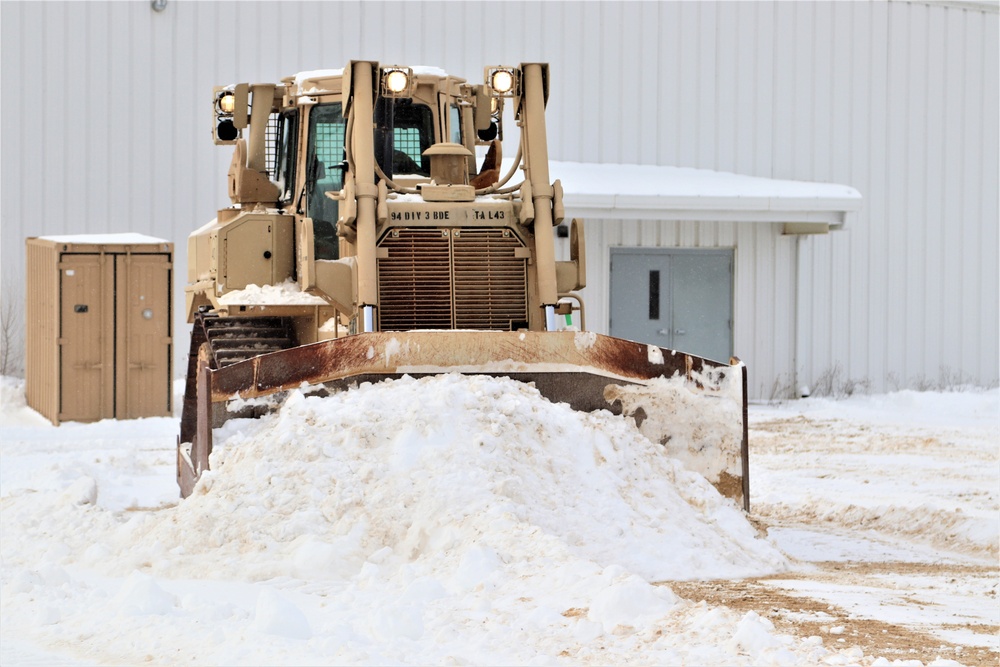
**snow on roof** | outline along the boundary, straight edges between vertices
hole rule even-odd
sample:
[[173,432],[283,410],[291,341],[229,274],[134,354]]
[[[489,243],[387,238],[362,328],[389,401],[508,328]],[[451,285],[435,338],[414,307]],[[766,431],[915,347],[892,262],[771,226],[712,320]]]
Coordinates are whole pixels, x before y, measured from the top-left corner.
[[[295,75],[294,79],[297,86],[301,86],[305,81],[312,80],[343,76],[345,70],[341,69],[322,69],[300,72]],[[414,75],[427,75],[441,77],[447,77],[449,73],[438,67],[422,65],[411,66]]]
[[110,233],[106,234],[86,234],[41,236],[40,239],[60,243],[101,244],[159,244],[170,243],[167,240],[136,233]]
[[427,75],[441,77],[445,77],[449,76],[447,72],[439,67],[421,65],[411,66],[411,68],[414,74],[418,76],[423,75]]
[[550,162],[550,178],[562,181],[567,216],[629,219],[646,218],[662,220],[728,220],[762,222],[824,223],[838,229],[844,225],[847,215],[860,209],[863,197],[855,188],[840,184],[771,179],[703,169],[650,165],[630,165],[560,162]]
[[322,69],[299,72],[295,76],[295,86],[301,86],[303,82],[310,80],[328,78],[342,76],[344,70],[342,69]]

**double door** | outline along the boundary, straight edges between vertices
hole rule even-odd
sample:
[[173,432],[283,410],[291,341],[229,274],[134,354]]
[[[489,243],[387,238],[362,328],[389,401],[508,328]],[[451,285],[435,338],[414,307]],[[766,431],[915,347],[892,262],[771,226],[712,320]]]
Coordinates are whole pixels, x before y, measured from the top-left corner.
[[612,336],[658,345],[718,361],[728,362],[733,352],[733,251],[728,249],[611,248],[610,331]]
[[59,421],[93,421],[106,418],[123,419],[167,415],[171,412],[171,345],[170,254],[107,254],[62,254],[59,263],[58,371]]

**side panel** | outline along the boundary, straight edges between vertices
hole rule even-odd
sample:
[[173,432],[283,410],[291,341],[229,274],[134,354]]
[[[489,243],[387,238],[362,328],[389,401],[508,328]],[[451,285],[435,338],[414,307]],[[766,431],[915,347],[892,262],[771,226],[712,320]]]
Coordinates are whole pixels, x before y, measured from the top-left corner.
[[113,264],[105,255],[65,254],[60,263],[60,333],[59,337],[60,399],[59,420],[64,421],[92,421],[113,417],[114,385],[113,334]]
[[152,255],[117,255],[116,260],[116,357],[117,361],[115,411],[116,418],[123,419],[157,416],[168,416],[171,412],[171,310],[170,306],[171,264],[169,254]]
[[25,312],[26,318],[26,397],[28,405],[54,423],[58,423],[59,411],[59,350],[57,341],[59,330],[59,289],[58,254],[52,245],[29,239],[27,243],[27,295]]
[[219,231],[218,250],[220,257],[217,281],[227,291],[244,289],[251,284],[259,286],[279,284],[292,276],[294,269],[294,230],[292,216],[249,216],[226,226]]

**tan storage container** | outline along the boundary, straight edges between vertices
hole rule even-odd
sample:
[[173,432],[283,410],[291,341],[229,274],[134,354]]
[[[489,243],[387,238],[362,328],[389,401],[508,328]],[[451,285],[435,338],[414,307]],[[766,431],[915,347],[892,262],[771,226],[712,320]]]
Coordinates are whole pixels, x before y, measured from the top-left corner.
[[89,422],[107,418],[124,419],[172,415],[172,243],[139,234],[104,234],[27,238],[26,389],[28,405],[56,424],[63,421]]

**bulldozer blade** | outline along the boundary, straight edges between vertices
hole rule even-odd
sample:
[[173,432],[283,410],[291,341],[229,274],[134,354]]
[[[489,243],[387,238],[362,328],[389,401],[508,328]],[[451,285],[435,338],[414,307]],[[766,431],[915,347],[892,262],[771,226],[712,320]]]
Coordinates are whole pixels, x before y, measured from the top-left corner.
[[578,411],[605,410],[634,419],[641,433],[690,468],[704,475],[722,493],[749,511],[749,486],[747,456],[747,408],[745,367],[736,358],[727,364],[655,346],[588,332],[411,331],[364,333],[269,353],[215,370],[199,363],[197,383],[197,425],[192,442],[179,445],[178,476],[183,496],[189,495],[202,471],[208,469],[212,430],[232,415],[223,406],[234,399],[259,399],[306,386],[322,385],[328,391],[339,391],[358,384],[392,378],[455,373],[500,376],[534,384],[541,394],[553,402],[565,402]]

